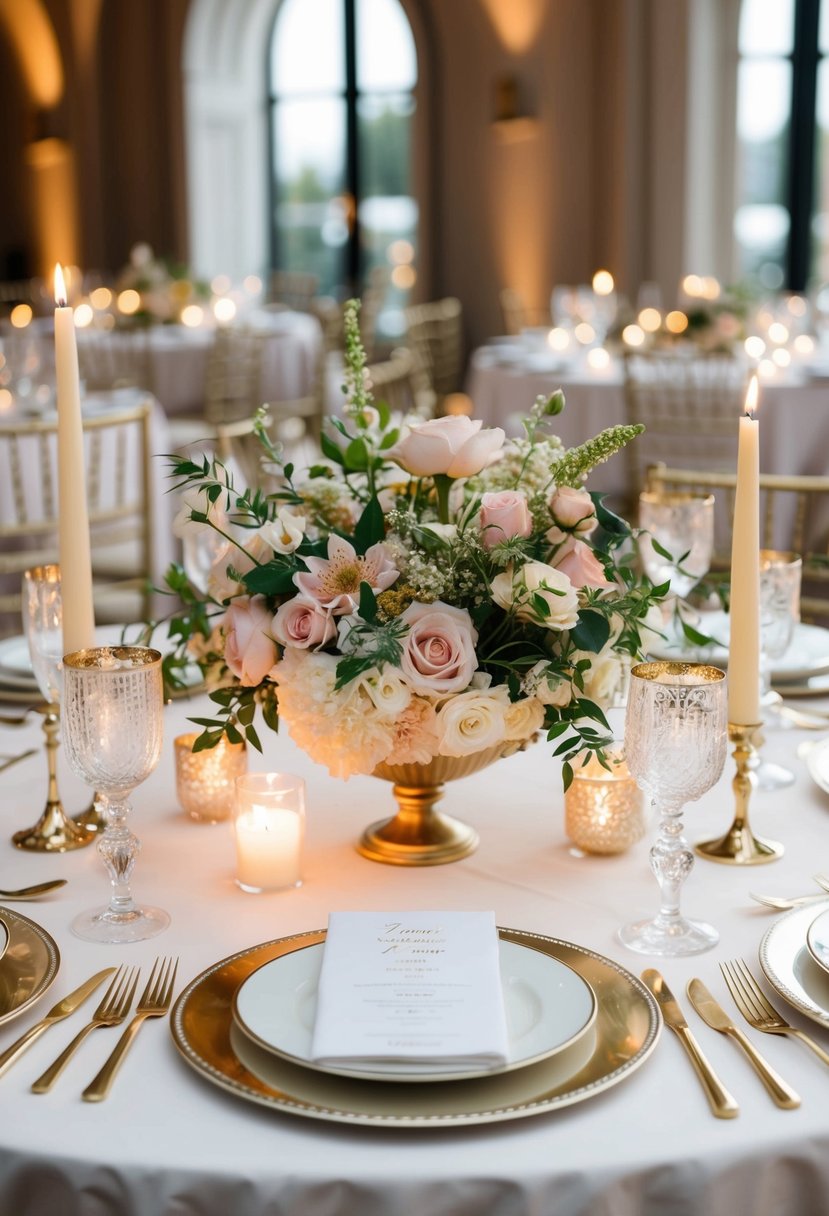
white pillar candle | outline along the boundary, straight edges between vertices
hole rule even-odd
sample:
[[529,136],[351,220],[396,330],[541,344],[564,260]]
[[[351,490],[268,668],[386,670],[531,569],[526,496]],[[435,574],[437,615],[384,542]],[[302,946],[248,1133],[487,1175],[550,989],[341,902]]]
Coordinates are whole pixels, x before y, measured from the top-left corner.
[[739,421],[739,440],[731,567],[730,636],[728,681],[729,687],[728,710],[729,722],[740,725],[751,725],[760,722],[759,687],[760,622],[759,425],[754,413],[757,403],[757,378],[752,376],[746,396],[745,412]]
[[288,774],[249,774],[237,777],[234,824],[237,866],[237,882],[246,891],[259,892],[299,886],[301,882],[301,860],[304,824],[304,782]]
[[81,413],[79,372],[73,309],[66,304],[66,291],[61,268],[57,265],[55,273],[56,308],[54,317],[56,378],[58,417],[58,480],[59,502],[58,531],[62,597],[63,641],[64,654],[95,645],[91,559]]

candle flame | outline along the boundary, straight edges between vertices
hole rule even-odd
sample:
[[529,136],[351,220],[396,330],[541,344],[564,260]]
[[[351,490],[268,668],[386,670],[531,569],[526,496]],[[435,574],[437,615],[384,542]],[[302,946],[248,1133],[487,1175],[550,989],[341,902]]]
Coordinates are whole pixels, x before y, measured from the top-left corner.
[[746,394],[744,409],[746,416],[753,418],[756,413],[758,402],[758,379],[755,373],[750,378]]
[[67,294],[64,276],[61,265],[56,262],[54,277],[54,289],[56,304],[60,307],[66,306],[67,302]]

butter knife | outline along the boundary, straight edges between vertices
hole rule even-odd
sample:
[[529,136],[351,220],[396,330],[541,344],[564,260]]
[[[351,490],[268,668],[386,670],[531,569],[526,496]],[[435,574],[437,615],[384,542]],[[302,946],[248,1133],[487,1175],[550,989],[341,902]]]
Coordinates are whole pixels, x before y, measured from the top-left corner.
[[665,1022],[677,1035],[682,1045],[688,1054],[701,1083],[713,1114],[719,1118],[735,1118],[739,1113],[739,1107],[736,1101],[719,1080],[690,1030],[678,1004],[660,972],[654,969],[643,971],[641,978],[658,1002]]
[[0,1055],[0,1077],[19,1056],[49,1027],[71,1015],[101,984],[109,976],[115,971],[115,967],[109,967],[97,973],[60,1001],[38,1022],[27,1031]]
[[713,1029],[730,1036],[740,1045],[775,1103],[783,1109],[794,1109],[800,1106],[801,1100],[799,1096],[779,1075],[759,1053],[748,1038],[732,1021],[701,980],[695,978],[690,981],[687,988],[688,995],[694,1008],[708,1025]]

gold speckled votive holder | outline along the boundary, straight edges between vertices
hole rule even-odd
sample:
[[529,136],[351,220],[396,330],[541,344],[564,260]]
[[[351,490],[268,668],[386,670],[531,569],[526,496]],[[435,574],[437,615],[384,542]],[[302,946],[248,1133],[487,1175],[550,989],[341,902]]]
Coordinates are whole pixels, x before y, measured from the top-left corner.
[[623,852],[641,839],[645,832],[644,802],[642,793],[627,767],[622,749],[606,751],[610,772],[592,754],[584,767],[575,762],[573,780],[565,795],[565,826],[567,834],[577,849],[589,854],[610,855]]
[[233,744],[223,737],[215,747],[195,752],[192,749],[198,733],[194,732],[176,737],[174,741],[177,797],[182,809],[194,820],[207,823],[221,822],[230,818],[233,810],[236,778],[247,772],[247,751],[245,743]]

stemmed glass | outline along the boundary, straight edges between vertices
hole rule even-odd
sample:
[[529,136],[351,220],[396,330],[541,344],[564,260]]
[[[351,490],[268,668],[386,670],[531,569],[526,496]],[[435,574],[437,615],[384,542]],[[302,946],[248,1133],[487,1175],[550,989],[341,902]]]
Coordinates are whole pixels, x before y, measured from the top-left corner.
[[672,957],[701,953],[716,944],[719,935],[711,925],[683,918],[679,908],[681,886],[693,867],[693,854],[682,834],[682,808],[686,802],[697,800],[718,781],[723,769],[727,748],[727,705],[725,672],[704,664],[659,661],[639,664],[632,669],[625,728],[625,750],[629,769],[659,814],[659,835],[650,852],[651,867],[661,888],[661,906],[657,917],[625,925],[617,934],[624,945],[640,953]]
[[[780,696],[771,689],[771,661],[781,657],[791,643],[795,626],[800,618],[800,598],[802,563],[801,555],[788,551],[761,549],[760,554],[760,668],[762,716],[764,725],[779,728],[788,728],[790,724],[779,712]],[[795,782],[795,774],[784,766],[761,760],[754,770],[759,788],[769,790],[783,788]]]
[[96,789],[106,811],[108,825],[96,844],[111,877],[110,905],[80,914],[72,923],[73,933],[89,941],[124,943],[139,941],[156,935],[169,924],[169,915],[159,908],[135,905],[130,888],[130,879],[140,844],[127,825],[130,793],[153,772],[161,755],[163,695],[160,652],[131,645],[80,650],[64,657],[64,720],[67,756],[77,776]]
[[714,542],[714,495],[645,491],[639,495],[639,522],[642,532],[639,539],[640,557],[644,571],[656,586],[669,580],[672,603],[662,605],[667,624],[677,600],[683,599],[710,569]]
[[16,832],[11,838],[17,848],[40,852],[65,852],[88,845],[96,834],[94,825],[76,821],[66,815],[59,794],[57,778],[57,754],[59,745],[61,684],[62,638],[62,607],[60,569],[56,564],[47,564],[26,570],[23,577],[22,615],[33,671],[40,691],[48,703],[42,708],[48,773],[48,785],[46,805],[40,819],[32,827]]

